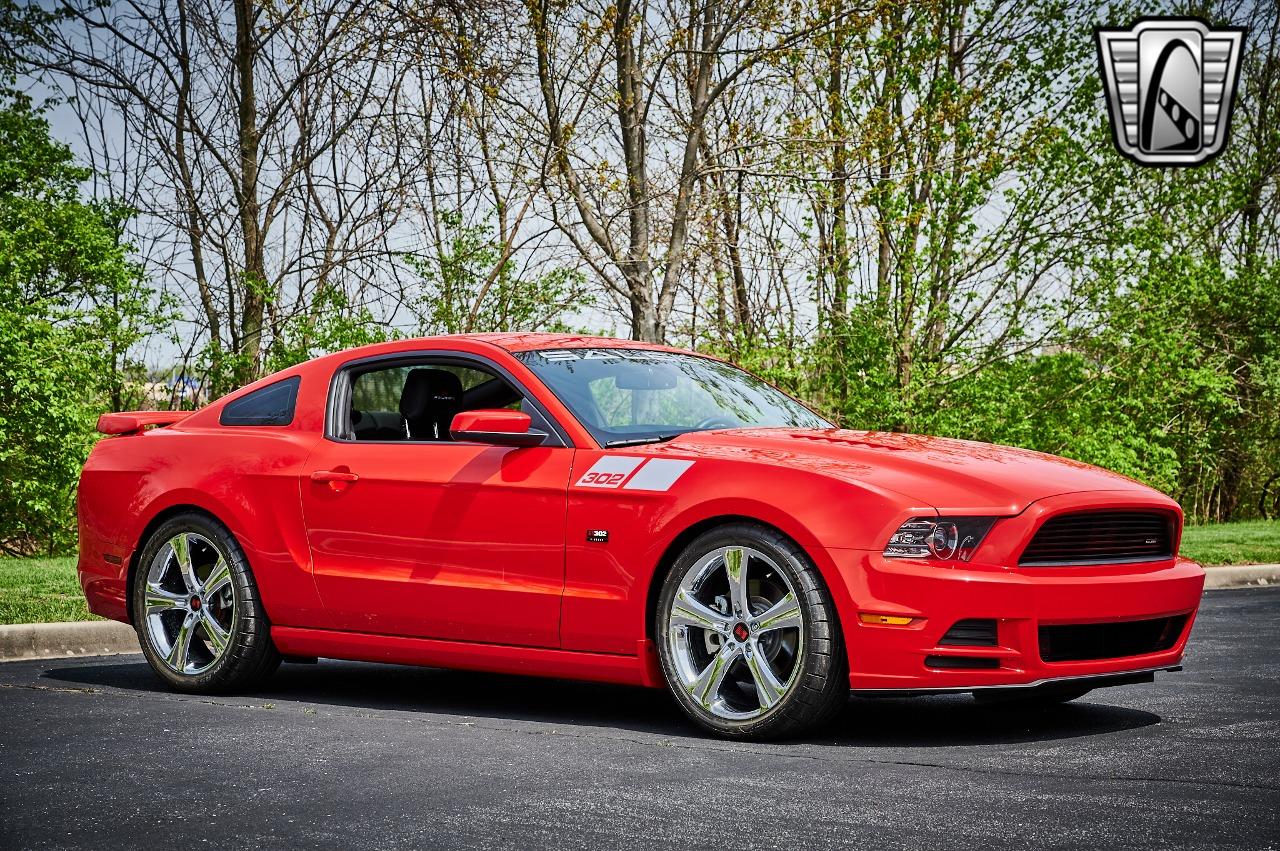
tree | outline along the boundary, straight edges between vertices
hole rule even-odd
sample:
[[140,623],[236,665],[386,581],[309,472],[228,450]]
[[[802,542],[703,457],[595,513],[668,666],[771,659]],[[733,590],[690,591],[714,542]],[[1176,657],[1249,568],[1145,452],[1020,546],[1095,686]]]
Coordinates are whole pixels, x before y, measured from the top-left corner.
[[530,0],[528,9],[550,160],[548,178],[562,184],[574,216],[566,219],[557,205],[551,213],[611,295],[625,308],[633,338],[655,342],[666,339],[690,249],[690,230],[699,197],[707,125],[717,104],[731,87],[747,84],[748,75],[762,60],[821,31],[830,22],[822,17],[789,24],[789,7],[751,0],[658,5],[628,0],[609,6],[561,5],[545,0]]
[[[816,79],[813,100],[829,117],[823,129],[830,138],[817,171],[827,178],[814,193],[815,220],[826,238],[818,259],[828,289],[819,306],[822,327],[839,360],[844,338],[866,351],[868,335],[881,337],[885,361],[869,364],[856,353],[851,362],[879,373],[885,401],[874,416],[889,425],[907,427],[914,409],[933,406],[948,386],[995,360],[1048,343],[1084,300],[1077,289],[1085,275],[1093,221],[1089,198],[1114,178],[1114,170],[1089,168],[1107,149],[1093,110],[1098,82],[1090,72],[1093,46],[1081,36],[1094,21],[1095,10],[1056,0],[1027,3],[938,1],[907,5],[884,5],[826,45],[825,79]],[[839,406],[850,394],[851,377],[837,373],[830,390]]]
[[561,318],[568,308],[590,305],[585,288],[585,276],[572,268],[553,268],[534,278],[522,277],[511,260],[504,256],[503,246],[486,227],[465,225],[459,212],[441,212],[442,230],[446,238],[439,253],[433,256],[408,255],[406,261],[419,277],[421,293],[416,304],[421,332],[450,334],[482,331],[569,331]]
[[126,354],[143,335],[154,332],[160,318],[138,267],[127,259],[128,247],[120,242],[120,225],[126,211],[81,199],[78,188],[90,173],[74,165],[68,148],[50,139],[47,123],[25,98],[9,95],[0,107],[0,480],[0,551],[14,553],[61,550],[73,541],[74,491],[80,468],[91,445],[96,417],[111,404],[126,401],[126,377],[138,369]]
[[[801,395],[843,424],[1005,441],[1109,465],[1180,496],[1194,517],[1237,518],[1280,489],[1275,291],[1280,242],[1276,0],[1201,4],[1207,18],[1251,27],[1231,147],[1200,169],[1144,170],[1113,151],[1089,28],[1135,17],[1130,4],[1052,0],[925,0],[908,4],[837,0],[632,0],[577,3],[531,0],[377,5],[321,0],[285,4],[67,0],[40,12],[0,0],[3,49],[68,96],[62,109],[81,121],[90,197],[141,213],[123,221],[131,258],[183,301],[176,370],[197,364],[214,394],[260,373],[336,348],[407,333],[620,325],[635,338],[686,344],[726,355]],[[115,352],[116,397],[127,393],[128,346]]]
[[[192,309],[213,394],[259,376],[283,327],[314,311],[337,287],[348,303],[363,304],[368,284],[383,276],[398,254],[391,242],[424,151],[400,144],[408,135],[397,106],[409,62],[422,60],[421,35],[431,27],[427,9],[374,6],[349,0],[328,0],[280,5],[237,0],[230,7],[210,0],[108,4],[72,0],[58,5],[57,20],[44,26],[27,54],[28,66],[60,85],[80,111],[90,145],[112,180],[105,191],[141,211],[135,234],[154,268],[162,268]],[[118,125],[125,131],[122,146],[107,142]]]
[[[1280,384],[1275,366],[1280,362],[1280,10],[1273,1],[1220,10],[1232,22],[1248,26],[1230,145],[1218,158],[1203,167],[1165,171],[1125,167],[1125,190],[1114,199],[1115,237],[1127,248],[1114,265],[1100,267],[1103,289],[1111,294],[1101,309],[1107,328],[1079,346],[1102,364],[1111,393],[1122,401],[1151,442],[1178,458],[1177,473],[1166,486],[1196,519],[1226,521],[1261,511],[1266,484],[1280,473]],[[1126,221],[1119,210],[1139,211]]]

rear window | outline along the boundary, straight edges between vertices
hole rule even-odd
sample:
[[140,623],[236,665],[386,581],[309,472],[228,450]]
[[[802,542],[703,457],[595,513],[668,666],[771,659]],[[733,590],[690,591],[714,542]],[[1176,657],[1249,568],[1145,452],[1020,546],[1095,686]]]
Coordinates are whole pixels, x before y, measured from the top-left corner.
[[298,375],[272,384],[241,397],[227,404],[220,414],[220,424],[226,426],[288,426],[293,420],[300,379]]

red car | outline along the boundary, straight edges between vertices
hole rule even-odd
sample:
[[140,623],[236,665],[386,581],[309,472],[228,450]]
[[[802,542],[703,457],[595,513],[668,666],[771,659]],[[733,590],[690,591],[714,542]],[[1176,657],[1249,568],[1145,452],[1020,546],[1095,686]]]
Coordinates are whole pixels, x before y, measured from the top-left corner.
[[1104,685],[1143,681],[1179,665],[1200,599],[1204,571],[1178,554],[1182,515],[1175,501],[1125,477],[1075,461],[1018,449],[948,439],[841,430],[768,384],[720,360],[666,347],[602,338],[522,334],[495,334],[403,340],[330,355],[269,376],[194,413],[138,412],[106,415],[79,485],[80,579],[93,612],[136,625],[144,655],[161,678],[180,691],[209,692],[247,688],[285,661],[332,657],[667,687],[690,718],[721,735],[761,738],[798,733],[835,712],[850,693],[968,692],[997,700],[1062,701]]

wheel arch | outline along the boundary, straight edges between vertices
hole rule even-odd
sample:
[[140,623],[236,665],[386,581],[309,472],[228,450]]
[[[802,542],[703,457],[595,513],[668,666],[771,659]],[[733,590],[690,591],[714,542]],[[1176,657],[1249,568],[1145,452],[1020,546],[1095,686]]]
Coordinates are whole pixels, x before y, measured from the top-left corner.
[[125,595],[126,611],[130,623],[136,623],[133,610],[133,589],[142,552],[145,548],[146,543],[159,527],[174,517],[189,513],[201,514],[223,527],[228,528],[224,520],[205,506],[192,503],[183,503],[179,502],[159,509],[143,527],[133,542],[126,575]]
[[[644,632],[646,640],[656,640],[656,627],[657,605],[662,586],[680,554],[694,539],[711,530],[736,523],[747,523],[761,527],[787,538],[809,557],[833,598],[847,597],[847,591],[832,578],[838,578],[838,572],[826,564],[825,553],[819,554],[814,546],[807,546],[801,537],[776,524],[749,514],[737,513],[725,513],[706,517],[688,525],[673,537],[663,550],[651,574],[646,592]],[[841,609],[840,602],[837,598],[834,614],[839,624]]]

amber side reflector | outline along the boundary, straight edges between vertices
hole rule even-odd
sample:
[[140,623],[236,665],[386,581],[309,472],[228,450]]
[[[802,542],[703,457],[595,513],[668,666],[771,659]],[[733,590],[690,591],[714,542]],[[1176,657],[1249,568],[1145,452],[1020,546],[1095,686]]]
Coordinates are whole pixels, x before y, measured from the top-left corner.
[[910,624],[913,618],[902,616],[896,616],[868,613],[860,613],[859,618],[862,623],[872,625],[894,625],[898,626]]

